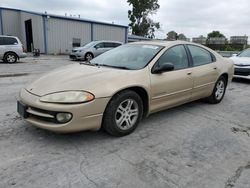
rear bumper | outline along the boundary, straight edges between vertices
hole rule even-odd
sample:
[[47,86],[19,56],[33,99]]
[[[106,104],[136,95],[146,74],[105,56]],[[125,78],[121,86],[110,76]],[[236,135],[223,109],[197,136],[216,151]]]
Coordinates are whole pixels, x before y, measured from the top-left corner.
[[23,58],[27,57],[27,54],[25,53],[21,53],[20,55],[19,53],[19,58]]
[[[25,120],[33,125],[38,127],[56,132],[60,132],[64,133],[81,131],[88,130],[96,130],[100,129],[102,121],[102,117],[107,104],[108,104],[109,98],[96,99],[88,103],[77,104],[67,105],[47,103],[40,102],[39,97],[28,92],[23,88],[20,93],[20,100],[22,104],[26,105],[27,113]],[[64,112],[71,113],[73,116],[71,120],[67,123],[63,124],[58,123],[55,121],[55,114],[59,113]]]

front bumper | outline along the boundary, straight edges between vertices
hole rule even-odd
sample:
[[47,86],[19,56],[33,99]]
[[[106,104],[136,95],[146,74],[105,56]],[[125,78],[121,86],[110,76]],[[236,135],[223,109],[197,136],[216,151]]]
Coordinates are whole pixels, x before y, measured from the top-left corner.
[[235,66],[234,69],[235,67],[234,75],[245,76],[249,76],[250,74],[250,66]]
[[[74,132],[88,130],[96,130],[100,129],[102,121],[102,117],[109,100],[109,98],[96,99],[92,101],[87,103],[75,104],[70,104],[66,105],[62,104],[44,103],[39,101],[40,97],[30,93],[23,88],[20,93],[20,100],[27,108],[27,115],[24,119],[33,125],[41,128],[57,132],[67,133],[68,132]],[[57,123],[54,118],[55,118],[53,114],[55,114],[59,112],[67,112],[73,115],[72,119],[67,123],[63,124]]]
[[73,60],[83,60],[85,58],[85,54],[80,53],[76,52],[72,52],[71,54],[70,52],[69,58]]

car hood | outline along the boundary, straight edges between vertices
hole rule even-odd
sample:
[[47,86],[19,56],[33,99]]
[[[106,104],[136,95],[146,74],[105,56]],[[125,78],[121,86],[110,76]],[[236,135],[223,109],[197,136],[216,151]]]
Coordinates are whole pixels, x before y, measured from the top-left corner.
[[73,48],[73,50],[86,50],[88,48],[84,47],[75,47],[77,48]]
[[112,82],[121,85],[121,83],[125,83],[128,77],[134,71],[128,70],[116,69],[104,67],[100,67],[81,64],[75,64],[73,65],[69,65],[62,68],[57,69],[49,73],[44,75],[30,84],[26,88],[27,91],[38,96],[43,96],[47,94],[63,91],[67,91],[78,90],[87,91],[93,93],[96,97],[108,97],[104,90],[112,89]]
[[229,59],[233,60],[235,66],[236,65],[244,65],[242,66],[246,65],[249,65],[250,67],[250,58],[246,57],[232,57]]

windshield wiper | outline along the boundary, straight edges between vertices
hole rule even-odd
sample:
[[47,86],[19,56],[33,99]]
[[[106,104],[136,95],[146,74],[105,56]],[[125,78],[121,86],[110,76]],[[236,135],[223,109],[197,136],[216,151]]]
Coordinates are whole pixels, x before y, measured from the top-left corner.
[[101,66],[113,68],[122,69],[126,70],[130,70],[130,68],[123,66],[118,66],[103,64],[92,64],[96,66]]

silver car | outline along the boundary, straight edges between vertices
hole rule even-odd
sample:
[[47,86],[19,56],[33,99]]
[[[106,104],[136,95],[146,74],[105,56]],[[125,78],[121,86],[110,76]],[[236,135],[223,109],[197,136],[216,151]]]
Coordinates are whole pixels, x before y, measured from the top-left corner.
[[70,54],[70,59],[75,60],[84,60],[89,61],[95,57],[103,53],[119,46],[123,44],[122,43],[117,41],[93,41],[81,47],[74,48]]
[[24,49],[22,44],[18,38],[14,36],[10,36],[0,35],[0,59],[7,63],[15,63],[18,59],[26,57],[27,55],[28,54],[24,53]]

